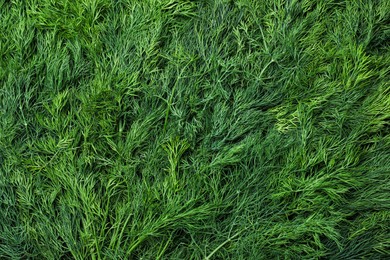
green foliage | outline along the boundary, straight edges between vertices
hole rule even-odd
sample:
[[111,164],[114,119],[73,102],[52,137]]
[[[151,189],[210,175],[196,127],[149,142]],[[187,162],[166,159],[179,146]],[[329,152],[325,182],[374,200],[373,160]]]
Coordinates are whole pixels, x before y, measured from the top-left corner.
[[0,259],[359,259],[387,259],[390,255],[390,3],[385,0],[338,1],[334,0],[306,1],[207,0],[203,1],[177,0],[63,0],[0,0]]

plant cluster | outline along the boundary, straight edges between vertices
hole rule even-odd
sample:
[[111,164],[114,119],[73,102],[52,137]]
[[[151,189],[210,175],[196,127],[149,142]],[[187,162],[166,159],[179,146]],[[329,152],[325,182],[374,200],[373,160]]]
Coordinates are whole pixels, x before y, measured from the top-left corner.
[[390,257],[390,0],[301,0],[61,0],[0,0],[0,259],[364,259],[384,259]]

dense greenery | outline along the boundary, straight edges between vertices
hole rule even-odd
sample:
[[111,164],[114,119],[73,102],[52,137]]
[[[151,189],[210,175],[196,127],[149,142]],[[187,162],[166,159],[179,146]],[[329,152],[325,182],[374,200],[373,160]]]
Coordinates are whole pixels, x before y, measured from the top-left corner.
[[241,259],[382,259],[390,256],[390,0],[301,0],[197,0],[0,0],[0,259]]

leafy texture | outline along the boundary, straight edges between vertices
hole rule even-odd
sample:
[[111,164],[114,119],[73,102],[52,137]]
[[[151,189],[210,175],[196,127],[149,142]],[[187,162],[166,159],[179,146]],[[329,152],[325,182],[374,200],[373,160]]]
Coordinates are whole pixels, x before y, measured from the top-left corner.
[[354,259],[386,259],[390,256],[390,2],[386,0],[329,1],[207,0],[203,1],[177,0],[62,0],[0,0],[0,259]]

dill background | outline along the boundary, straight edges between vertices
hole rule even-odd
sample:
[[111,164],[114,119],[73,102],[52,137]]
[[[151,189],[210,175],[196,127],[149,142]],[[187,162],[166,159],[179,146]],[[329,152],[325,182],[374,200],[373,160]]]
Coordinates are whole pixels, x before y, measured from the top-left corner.
[[0,0],[0,259],[364,259],[390,259],[390,1],[358,0],[354,1],[326,0],[313,1],[199,0],[61,0]]

